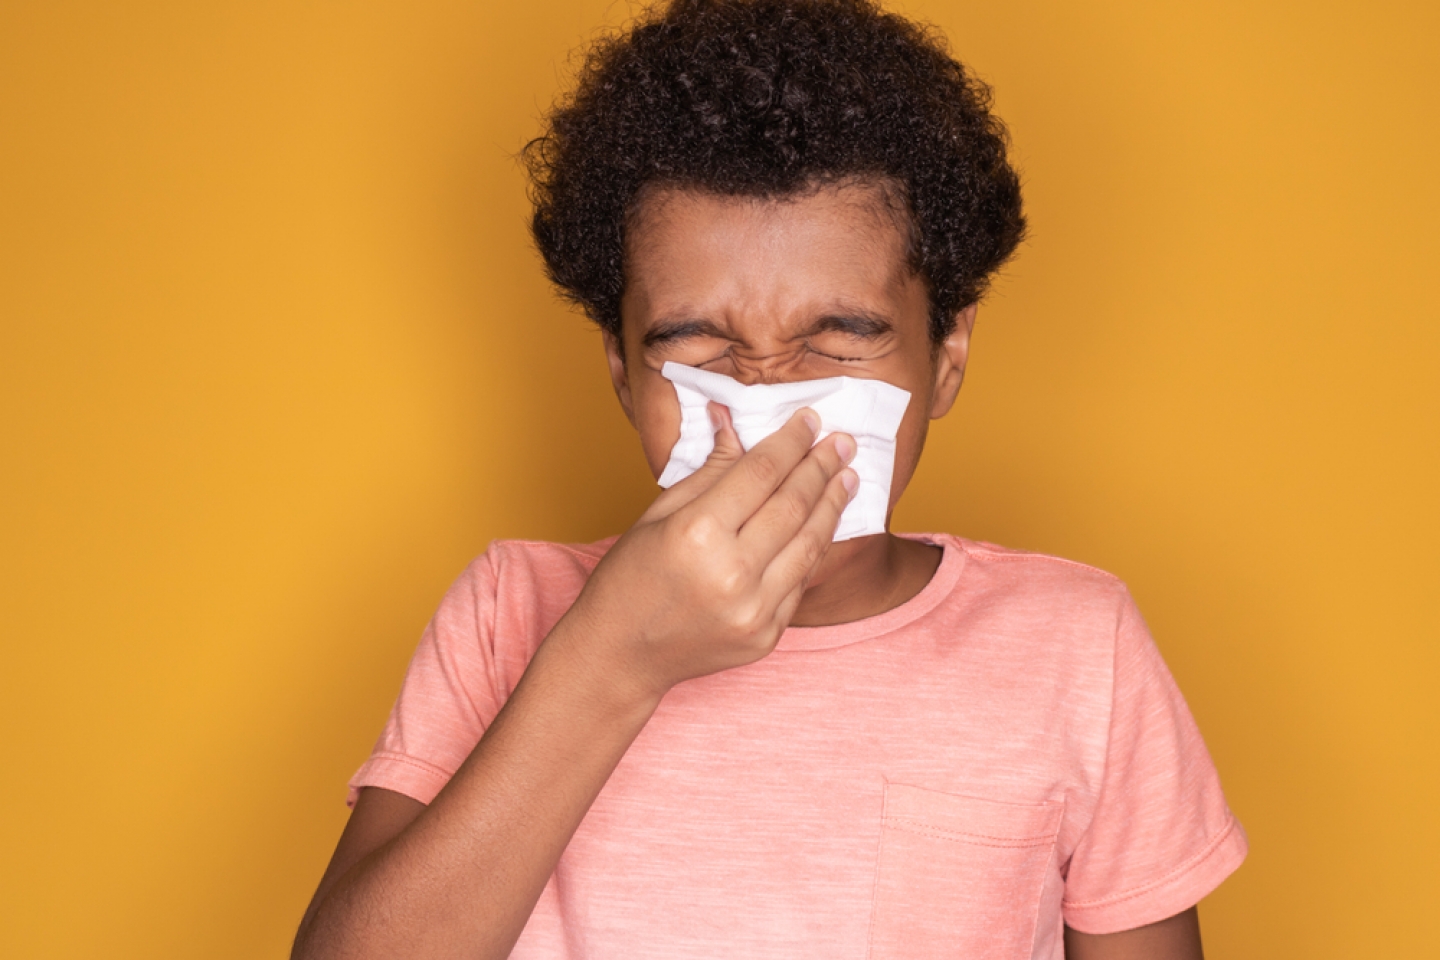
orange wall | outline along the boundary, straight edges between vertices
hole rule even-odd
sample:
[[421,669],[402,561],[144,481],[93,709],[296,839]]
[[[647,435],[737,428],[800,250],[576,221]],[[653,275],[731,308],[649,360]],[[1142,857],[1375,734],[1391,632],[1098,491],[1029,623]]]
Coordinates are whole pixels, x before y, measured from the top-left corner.
[[[23,958],[280,957],[344,818],[343,784],[376,735],[420,628],[452,576],[493,537],[592,538],[623,528],[653,493],[635,444],[607,392],[595,334],[553,300],[525,240],[523,180],[513,157],[563,76],[566,51],[627,6],[604,0],[491,3],[9,2],[0,7],[0,634],[8,755],[0,766],[0,956]],[[900,518],[904,528],[939,528],[1097,563],[1130,581],[1207,735],[1254,852],[1248,865],[1203,907],[1211,956],[1344,958],[1428,955],[1435,947],[1429,915],[1440,900],[1440,718],[1437,714],[1437,430],[1440,23],[1433,2],[911,2],[904,8],[942,24],[960,54],[995,84],[1026,175],[1034,236],[981,313],[971,374],[956,413],[939,428]]]

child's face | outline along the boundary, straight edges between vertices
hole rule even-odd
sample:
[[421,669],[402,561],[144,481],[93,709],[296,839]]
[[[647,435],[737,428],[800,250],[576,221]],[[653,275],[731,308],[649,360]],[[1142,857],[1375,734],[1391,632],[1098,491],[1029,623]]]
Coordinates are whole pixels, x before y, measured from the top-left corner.
[[772,201],[727,198],[683,190],[660,191],[645,200],[628,239],[620,339],[607,336],[606,347],[617,395],[638,432],[651,472],[659,476],[680,433],[680,408],[674,388],[658,371],[668,360],[725,374],[747,384],[845,376],[885,380],[913,395],[899,431],[890,506],[894,507],[915,469],[930,419],[944,415],[954,401],[963,374],[974,307],[961,311],[954,335],[934,350],[929,330],[929,300],[923,281],[907,267],[905,239],[879,188],[857,184],[823,189],[799,199]]

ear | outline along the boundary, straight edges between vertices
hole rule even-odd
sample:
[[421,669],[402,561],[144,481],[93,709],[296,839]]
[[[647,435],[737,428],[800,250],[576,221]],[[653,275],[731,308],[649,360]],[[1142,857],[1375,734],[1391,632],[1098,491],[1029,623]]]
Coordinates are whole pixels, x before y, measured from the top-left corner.
[[968,350],[978,304],[973,303],[958,312],[953,332],[936,348],[935,386],[932,395],[932,405],[929,415],[931,419],[938,419],[948,413],[957,398],[963,379],[968,357]]
[[624,346],[619,336],[609,331],[602,331],[602,337],[613,388],[627,418],[633,427],[635,422],[632,398],[624,354]]

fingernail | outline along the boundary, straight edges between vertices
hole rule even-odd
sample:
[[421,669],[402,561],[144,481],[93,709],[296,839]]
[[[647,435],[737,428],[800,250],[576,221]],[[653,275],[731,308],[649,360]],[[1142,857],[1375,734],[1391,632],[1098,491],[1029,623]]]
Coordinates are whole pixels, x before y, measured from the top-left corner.
[[837,434],[835,444],[837,452],[845,463],[850,463],[856,454],[857,450],[857,445],[855,440],[851,436],[844,434]]
[[808,408],[801,411],[801,416],[804,421],[810,428],[812,433],[818,434],[821,426],[821,422],[819,416],[812,410]]
[[713,403],[707,405],[707,412],[712,430],[717,431],[722,427],[721,419]]
[[850,498],[853,498],[857,491],[859,486],[859,479],[858,474],[853,470],[848,468],[841,473],[842,482]]

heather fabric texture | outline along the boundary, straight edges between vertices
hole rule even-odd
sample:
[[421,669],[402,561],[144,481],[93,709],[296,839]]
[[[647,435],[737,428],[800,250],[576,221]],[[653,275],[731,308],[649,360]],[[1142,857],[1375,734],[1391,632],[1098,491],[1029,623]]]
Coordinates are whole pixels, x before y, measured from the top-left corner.
[[[1063,959],[1063,923],[1092,934],[1124,930],[1166,918],[1197,903],[1240,864],[1247,847],[1194,722],[1124,585],[1108,574],[1076,563],[941,535],[922,535],[945,550],[939,570],[919,596],[880,616],[834,627],[789,629],[773,654],[752,665],[683,683],[671,691],[621,762],[572,839],[513,952],[514,958],[664,960],[734,956],[767,960],[925,960],[942,957]],[[471,564],[451,588],[420,642],[388,724],[350,789],[376,785],[429,802],[469,754],[518,681],[536,647],[573,600],[610,541],[580,546],[502,540]]]

